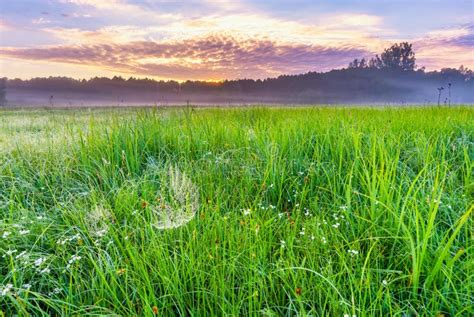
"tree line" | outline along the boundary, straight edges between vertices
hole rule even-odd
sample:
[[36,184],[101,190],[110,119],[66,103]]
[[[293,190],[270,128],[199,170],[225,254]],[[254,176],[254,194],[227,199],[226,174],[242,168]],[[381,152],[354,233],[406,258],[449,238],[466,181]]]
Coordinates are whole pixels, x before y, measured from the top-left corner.
[[[371,59],[355,59],[345,68],[333,70],[323,73],[317,72],[295,75],[282,75],[275,78],[226,80],[219,82],[193,81],[189,80],[184,82],[144,79],[131,77],[127,79],[117,76],[112,78],[100,77],[78,80],[66,77],[33,78],[28,80],[3,78],[0,82],[0,103],[5,104],[5,93],[12,92],[18,94],[24,93],[41,95],[52,103],[55,97],[62,98],[75,98],[82,94],[91,97],[111,98],[125,102],[137,101],[150,102],[159,102],[163,100],[218,102],[278,102],[305,103],[413,102],[451,103],[451,97],[457,102],[474,102],[474,83],[472,71],[462,65],[458,68],[444,68],[439,71],[426,72],[424,68],[417,66],[415,54],[410,43],[404,42],[393,45]],[[449,88],[449,100],[442,98],[442,93]]]

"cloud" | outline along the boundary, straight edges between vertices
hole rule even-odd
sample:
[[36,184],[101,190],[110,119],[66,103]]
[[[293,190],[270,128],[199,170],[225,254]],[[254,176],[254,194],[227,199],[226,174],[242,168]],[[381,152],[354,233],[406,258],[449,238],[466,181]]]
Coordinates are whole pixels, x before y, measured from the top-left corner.
[[101,0],[58,0],[58,2],[63,3],[68,3],[73,4],[79,6],[88,6],[100,9],[109,9],[113,8],[117,6],[126,6],[128,5],[119,0],[109,0],[105,1]]
[[390,34],[390,30],[384,29],[381,25],[381,19],[375,16],[359,14],[351,14],[337,15],[331,19],[328,15],[320,19],[317,24],[307,24],[295,21],[277,19],[254,13],[236,13],[225,15],[213,15],[197,18],[185,18],[179,14],[161,14],[155,13],[155,20],[154,24],[136,25],[132,24],[110,25],[91,30],[83,30],[78,27],[74,28],[53,27],[42,29],[67,43],[91,43],[95,41],[99,43],[110,42],[151,41],[159,41],[166,40],[171,41],[186,40],[190,38],[204,37],[213,34],[230,34],[240,37],[267,39],[294,44],[305,44],[327,46],[339,46],[343,45],[362,46],[374,53],[380,51],[386,43],[378,36]]
[[[272,15],[272,10],[257,10],[245,0],[210,0],[196,1],[142,0],[133,2],[129,0],[54,0],[56,10],[52,7],[38,9],[38,13],[48,8],[49,15],[29,16],[26,23],[15,21],[14,27],[0,21],[0,30],[9,28],[9,32],[4,32],[0,56],[33,64],[51,62],[72,65],[88,65],[102,71],[114,71],[139,75],[178,79],[215,79],[249,77],[260,78],[287,73],[300,73],[312,70],[322,71],[347,65],[352,58],[371,57],[396,42],[404,41],[407,37],[388,27],[383,16],[345,10],[328,13],[302,12],[301,17],[288,15]],[[458,66],[462,64],[473,67],[472,49],[474,44],[474,28],[472,23],[455,28],[432,31],[419,38],[412,38],[419,65],[432,69]]]
[[474,23],[470,23],[472,24],[467,24],[459,28],[455,29],[451,37],[445,38],[444,41],[445,42],[450,44],[469,48],[474,49]]
[[47,24],[51,23],[51,21],[42,17],[40,17],[40,18],[32,20],[32,24],[37,25],[43,24]]
[[116,17],[124,20],[147,21],[151,22],[158,17],[159,13],[147,9],[144,5],[130,3],[124,0],[55,0],[58,2],[64,4],[71,4],[83,9],[93,9],[98,15],[109,18],[112,17]]
[[279,43],[270,40],[254,39],[238,39],[231,36],[214,35],[201,38],[170,42],[157,42],[143,41],[124,44],[105,44],[57,46],[38,48],[0,48],[0,55],[7,57],[25,60],[46,61],[74,64],[83,64],[117,70],[124,72],[165,78],[186,79],[219,79],[244,77],[249,78],[259,78],[287,73],[300,73],[314,69],[327,70],[345,65],[353,58],[367,53],[366,51],[348,46],[335,48],[315,45],[291,44]]
[[425,66],[429,69],[439,69],[445,67],[452,67],[456,68],[462,64],[472,68],[474,65],[474,24],[466,24],[459,27],[432,31],[428,33],[426,37],[421,38],[414,41],[414,48],[417,55],[417,61],[419,65]]
[[[21,60],[44,61],[77,65],[86,65],[109,71],[161,78],[214,80],[238,78],[262,78],[286,74],[302,73],[313,70],[323,71],[346,66],[353,58],[368,57],[374,54],[374,47],[387,47],[391,45],[391,41],[367,37],[360,43],[343,39],[346,31],[330,35],[336,39],[324,39],[324,35],[318,36],[320,30],[312,28],[308,29],[290,23],[286,26],[293,29],[289,31],[288,36],[293,32],[295,36],[289,40],[283,35],[279,37],[268,34],[263,36],[258,33],[245,35],[237,32],[226,32],[225,28],[215,33],[205,32],[201,35],[187,34],[191,37],[165,40],[146,40],[150,35],[161,30],[161,26],[141,30],[132,26],[116,26],[104,28],[97,31],[85,31],[78,29],[47,29],[59,38],[72,39],[64,45],[46,46],[34,48],[18,48],[10,47],[0,48],[0,56]],[[429,69],[438,69],[442,67],[457,67],[462,64],[472,68],[472,26],[465,26],[461,28],[436,31],[423,38],[413,41],[418,64]],[[306,36],[318,38],[311,41],[304,41]]]

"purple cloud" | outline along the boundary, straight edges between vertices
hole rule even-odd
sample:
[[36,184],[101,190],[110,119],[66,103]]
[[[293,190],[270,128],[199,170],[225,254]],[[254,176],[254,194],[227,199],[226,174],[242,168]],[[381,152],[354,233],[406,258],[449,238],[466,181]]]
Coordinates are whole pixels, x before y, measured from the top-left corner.
[[0,48],[0,55],[18,59],[50,61],[75,64],[83,64],[151,76],[155,76],[179,79],[218,79],[244,77],[253,78],[261,78],[286,73],[300,73],[315,69],[325,70],[346,65],[353,58],[369,54],[364,49],[347,46],[337,47],[328,47],[313,45],[291,44],[283,44],[268,40],[251,39],[241,40],[232,37],[220,36],[209,36],[204,38],[174,42],[158,42],[144,41],[121,44],[96,44],[73,46],[60,46],[36,48]]

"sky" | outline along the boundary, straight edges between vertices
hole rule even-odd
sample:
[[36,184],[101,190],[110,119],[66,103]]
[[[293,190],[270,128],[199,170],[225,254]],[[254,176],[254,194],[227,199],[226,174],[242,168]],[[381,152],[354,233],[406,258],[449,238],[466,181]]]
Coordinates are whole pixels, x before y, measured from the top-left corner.
[[158,79],[219,81],[225,79],[275,77],[282,74],[295,74],[346,67],[353,58],[372,57],[394,43],[405,41],[413,43],[418,65],[428,70],[464,66],[474,69],[474,0],[390,0],[286,0],[198,0],[181,1],[159,0],[0,0],[0,77],[28,79],[33,77],[60,76],[83,78],[99,76],[146,77]]

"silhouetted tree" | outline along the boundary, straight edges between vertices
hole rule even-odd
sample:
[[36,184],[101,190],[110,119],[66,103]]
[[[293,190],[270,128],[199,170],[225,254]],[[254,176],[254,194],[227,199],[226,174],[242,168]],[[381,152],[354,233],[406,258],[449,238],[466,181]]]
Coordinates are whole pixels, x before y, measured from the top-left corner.
[[369,61],[369,65],[370,67],[382,69],[385,68],[392,69],[396,69],[406,71],[413,71],[416,66],[415,62],[416,60],[414,51],[412,49],[412,44],[405,42],[393,45],[387,49],[379,56],[377,55]]
[[0,78],[0,106],[5,106],[7,102],[6,97],[6,85],[7,79],[5,78]]
[[367,62],[365,58],[363,58],[360,60],[356,58],[351,62],[349,63],[348,68],[353,69],[362,68],[360,69],[367,68],[368,66]]
[[466,79],[466,80],[470,80],[473,76],[473,71],[468,68],[461,65],[458,70],[459,73],[463,75]]

